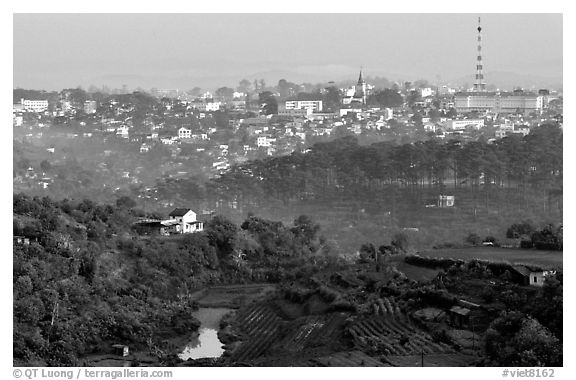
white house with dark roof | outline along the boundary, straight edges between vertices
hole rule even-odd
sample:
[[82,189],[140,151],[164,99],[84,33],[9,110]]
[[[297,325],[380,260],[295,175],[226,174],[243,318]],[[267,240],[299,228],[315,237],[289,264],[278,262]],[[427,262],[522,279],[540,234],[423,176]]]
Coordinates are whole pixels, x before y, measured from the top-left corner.
[[196,232],[203,231],[203,222],[197,220],[197,214],[190,209],[186,208],[175,208],[169,215],[169,221],[177,221],[180,227],[181,228],[177,228],[177,232],[182,233],[191,233]]

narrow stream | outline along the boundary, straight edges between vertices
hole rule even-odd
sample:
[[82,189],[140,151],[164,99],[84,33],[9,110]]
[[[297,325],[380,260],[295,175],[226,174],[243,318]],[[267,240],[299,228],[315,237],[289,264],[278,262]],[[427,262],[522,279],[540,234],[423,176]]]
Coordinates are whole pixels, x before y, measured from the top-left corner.
[[216,358],[221,356],[224,351],[222,345],[217,336],[220,321],[225,314],[232,310],[227,308],[201,308],[193,313],[193,316],[198,319],[201,323],[198,336],[192,339],[187,345],[183,351],[179,356],[182,360],[205,358]]

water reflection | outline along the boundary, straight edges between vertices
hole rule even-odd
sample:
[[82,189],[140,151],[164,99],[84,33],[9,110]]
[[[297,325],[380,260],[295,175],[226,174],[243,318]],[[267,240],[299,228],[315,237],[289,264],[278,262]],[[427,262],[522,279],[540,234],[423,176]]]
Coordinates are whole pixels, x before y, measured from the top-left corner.
[[197,318],[201,323],[198,336],[192,339],[181,354],[178,356],[183,360],[192,359],[220,357],[224,351],[222,345],[217,336],[220,321],[225,314],[232,310],[227,308],[201,308],[193,313],[193,316]]

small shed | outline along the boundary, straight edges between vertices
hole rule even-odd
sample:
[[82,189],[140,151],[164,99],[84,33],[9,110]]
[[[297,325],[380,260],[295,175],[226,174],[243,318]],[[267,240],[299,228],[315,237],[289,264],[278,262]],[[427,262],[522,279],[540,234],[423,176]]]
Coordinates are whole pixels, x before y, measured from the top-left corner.
[[30,243],[30,239],[26,237],[22,236],[13,236],[13,243],[17,245],[29,245]]
[[470,309],[464,307],[458,306],[453,306],[449,311],[450,323],[454,326],[461,328],[469,326],[470,322]]
[[521,265],[516,265],[512,267],[515,277],[516,282],[522,285],[539,286],[543,286],[545,277],[544,271],[540,270],[532,270],[525,266]]
[[114,351],[114,355],[115,354],[119,356],[126,357],[129,355],[129,348],[127,345],[117,344],[113,344],[112,347]]
[[451,195],[439,195],[438,200],[438,207],[442,208],[453,207],[454,207],[455,200],[455,196]]
[[531,271],[529,277],[529,285],[534,286],[542,286],[544,285],[545,275],[544,271]]

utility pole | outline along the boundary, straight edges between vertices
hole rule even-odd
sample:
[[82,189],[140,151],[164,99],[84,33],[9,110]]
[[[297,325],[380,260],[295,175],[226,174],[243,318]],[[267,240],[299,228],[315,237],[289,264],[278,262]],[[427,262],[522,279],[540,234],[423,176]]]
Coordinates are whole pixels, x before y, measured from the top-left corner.
[[475,342],[474,325],[472,317],[471,320],[472,336],[472,343],[473,347],[471,348],[475,349]]

